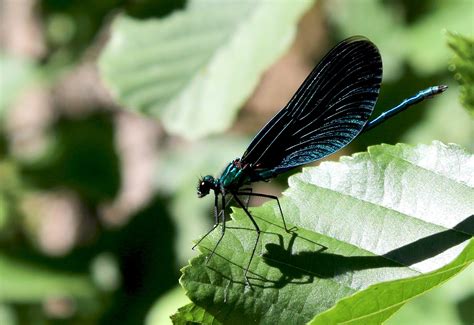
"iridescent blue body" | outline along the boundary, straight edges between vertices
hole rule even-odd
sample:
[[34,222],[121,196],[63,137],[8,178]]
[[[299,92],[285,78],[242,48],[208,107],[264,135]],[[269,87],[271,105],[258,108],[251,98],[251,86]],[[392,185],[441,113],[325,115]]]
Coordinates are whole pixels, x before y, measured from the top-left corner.
[[[227,204],[226,197],[236,201],[249,218],[255,228],[257,236],[244,276],[249,285],[247,274],[253,258],[260,234],[260,228],[239,196],[254,196],[275,199],[278,205],[284,229],[291,232],[287,227],[279,201],[276,196],[254,192],[246,186],[259,181],[267,181],[288,170],[321,159],[343,148],[361,133],[371,129],[398,113],[419,102],[443,92],[448,87],[444,86],[430,87],[403,101],[398,105],[369,121],[378,97],[382,76],[382,63],[379,51],[373,43],[363,37],[353,37],[341,42],[326,55],[306,79],[285,107],[276,114],[258,133],[242,156],[229,163],[218,179],[208,175],[201,179],[197,188],[198,196],[202,197],[214,191],[214,211],[215,223],[212,229],[195,244],[197,245],[221,223],[222,233],[209,258],[213,255],[225,232],[225,208]],[[219,206],[219,196],[222,200]]]
[[224,170],[220,177],[216,180],[222,188],[226,189],[227,188],[234,188],[238,189],[245,184],[249,184],[252,181],[244,171],[244,168],[239,164],[239,160],[237,159],[228,164],[228,166]]
[[237,189],[245,185],[260,181],[266,181],[273,177],[271,170],[257,170],[251,165],[243,165],[239,157],[230,163],[228,165],[224,170],[220,177],[216,180],[220,186],[221,186],[225,189]]

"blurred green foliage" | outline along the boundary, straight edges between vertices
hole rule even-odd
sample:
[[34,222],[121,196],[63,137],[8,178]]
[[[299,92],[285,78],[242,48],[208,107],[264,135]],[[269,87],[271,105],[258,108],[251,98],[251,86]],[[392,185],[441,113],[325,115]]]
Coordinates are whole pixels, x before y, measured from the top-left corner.
[[[82,1],[42,0],[35,9],[41,23],[38,27],[45,39],[46,51],[37,58],[24,58],[2,47],[0,62],[0,324],[37,324],[60,323],[77,324],[100,323],[138,324],[145,321],[156,324],[154,320],[164,310],[170,314],[189,302],[178,285],[179,269],[192,254],[192,242],[211,221],[211,201],[195,199],[195,182],[201,173],[218,173],[225,163],[240,154],[251,134],[239,132],[238,128],[227,134],[226,138],[188,142],[165,133],[160,135],[157,151],[158,159],[153,192],[147,203],[127,216],[128,221],[116,227],[104,221],[103,206],[117,198],[124,183],[123,158],[117,144],[117,107],[86,107],[82,115],[67,114],[53,101],[54,114],[51,122],[43,130],[47,145],[29,159],[24,159],[12,139],[24,136],[11,126],[11,112],[19,109],[14,105],[35,86],[50,92],[66,73],[80,66],[92,53],[100,51],[109,27],[119,13],[134,17],[138,23],[151,18],[169,19],[186,6],[185,1],[120,0]],[[363,34],[373,40],[380,48],[384,62],[384,80],[376,113],[387,109],[418,90],[433,84],[449,83],[450,100],[424,103],[356,140],[348,150],[356,151],[381,142],[395,143],[401,139],[410,143],[438,139],[472,146],[472,129],[468,131],[469,115],[452,102],[459,90],[447,68],[452,54],[446,45],[445,30],[468,35],[451,37],[450,44],[457,54],[452,61],[461,77],[463,101],[472,107],[472,54],[460,39],[473,39],[471,1],[341,1],[317,4],[319,13],[328,23],[328,29],[322,32],[331,44],[351,34]],[[45,250],[41,243],[42,224],[53,207],[39,208],[30,199],[64,192],[78,202],[79,219],[76,238],[69,250],[57,255]],[[468,292],[454,290],[460,293],[449,298],[449,319],[461,324],[470,322],[465,313],[473,304]],[[429,303],[432,310],[447,303],[434,293]],[[407,305],[400,313],[401,325],[406,309],[408,319],[418,319]],[[459,287],[467,287],[468,279],[460,277],[451,282]],[[426,300],[412,303],[414,309],[425,310]],[[225,62],[235,74],[243,68]],[[234,111],[228,125],[242,117]],[[204,1],[199,5],[224,6],[220,3]],[[239,99],[242,104],[249,95],[247,91]],[[240,57],[250,51],[240,47]],[[195,119],[186,120],[192,129]],[[166,48],[166,43],[159,43],[157,48]],[[202,22],[211,18],[203,13]],[[278,182],[286,185],[285,175]],[[188,109],[192,110],[194,102],[190,101]],[[28,134],[29,125],[21,131]],[[184,36],[183,42],[194,41]],[[256,44],[255,39],[249,39],[249,44]],[[192,56],[194,51],[181,54]],[[261,77],[262,69],[254,78]]]
[[23,177],[32,186],[46,190],[58,187],[65,187],[77,193],[83,201],[91,205],[97,205],[116,196],[120,186],[119,159],[115,149],[114,136],[114,127],[109,114],[93,114],[86,117],[72,120],[64,118],[57,121],[52,127],[52,132],[49,136],[55,140],[42,157],[30,165],[24,165],[22,169]]
[[41,0],[40,10],[46,24],[45,28],[48,44],[48,60],[54,61],[55,60],[66,63],[73,62],[81,57],[82,53],[87,49],[98,35],[98,34],[116,13],[124,11],[135,17],[140,18],[160,17],[168,14],[175,10],[183,7],[185,0],[179,0],[175,1],[171,0],[159,1],[159,2],[143,0],[136,1],[120,0],[105,0],[101,1],[87,0],[83,1],[77,0]]
[[474,42],[474,38],[464,36],[457,34],[448,34],[448,44],[455,54],[451,61],[453,69],[455,73],[455,77],[461,85],[460,96],[461,102],[470,113],[474,115]]

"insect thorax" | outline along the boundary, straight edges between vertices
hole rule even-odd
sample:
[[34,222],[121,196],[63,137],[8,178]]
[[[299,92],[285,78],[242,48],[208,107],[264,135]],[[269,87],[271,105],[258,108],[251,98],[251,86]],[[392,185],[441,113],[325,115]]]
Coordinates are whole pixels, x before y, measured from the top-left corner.
[[223,172],[219,179],[220,185],[224,188],[238,188],[245,183],[246,176],[245,175],[244,170],[241,165],[239,159],[235,159],[235,160],[228,164],[228,165]]

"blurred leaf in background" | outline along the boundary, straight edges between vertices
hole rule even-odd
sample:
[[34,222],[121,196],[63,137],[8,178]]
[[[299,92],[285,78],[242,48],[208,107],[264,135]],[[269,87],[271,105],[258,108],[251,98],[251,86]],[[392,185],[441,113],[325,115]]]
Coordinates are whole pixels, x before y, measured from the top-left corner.
[[0,258],[0,276],[3,280],[8,279],[8,281],[3,281],[0,290],[0,301],[5,302],[25,303],[40,302],[47,298],[56,297],[73,297],[81,299],[91,299],[96,293],[94,287],[89,279],[84,276],[76,276],[72,274],[48,271],[26,263],[19,262],[2,254]]
[[160,20],[144,22],[121,16],[113,25],[113,35],[100,60],[102,75],[118,100],[126,107],[143,112],[150,116],[161,117],[165,127],[171,134],[178,134],[190,139],[224,131],[229,127],[235,118],[237,111],[254,89],[263,71],[287,50],[293,38],[297,21],[313,2],[307,0],[292,3],[259,1],[255,2],[246,1],[228,2],[223,6],[221,1],[190,1],[185,10]]

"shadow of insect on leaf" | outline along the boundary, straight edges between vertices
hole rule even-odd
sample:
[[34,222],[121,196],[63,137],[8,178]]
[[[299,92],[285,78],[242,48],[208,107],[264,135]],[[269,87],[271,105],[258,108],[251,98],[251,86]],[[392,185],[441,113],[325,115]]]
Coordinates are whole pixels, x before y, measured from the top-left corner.
[[[293,254],[293,246],[298,235],[294,232],[285,249],[283,237],[279,234],[279,244],[271,243],[265,245],[267,252],[262,255],[263,259],[267,265],[279,269],[281,276],[277,281],[271,281],[274,288],[280,288],[288,284],[304,284],[314,282],[314,277],[323,278],[330,278],[345,273],[359,270],[386,267],[392,267],[409,266],[435,256],[471,238],[474,232],[474,215],[471,215],[453,228],[425,237],[380,256],[346,256],[325,252],[324,248],[314,251],[303,251]],[[300,279],[303,281],[294,281]]]
[[[269,266],[279,270],[280,274],[279,279],[269,279],[257,273],[253,270],[249,270],[249,279],[253,280],[252,286],[263,289],[272,288],[281,288],[289,284],[305,284],[312,283],[315,278],[331,278],[346,273],[367,269],[408,266],[412,265],[435,256],[467,240],[471,239],[474,233],[474,215],[471,215],[451,229],[428,236],[393,250],[381,256],[346,256],[328,252],[326,247],[293,232],[286,248],[284,239],[286,236],[274,232],[262,231],[262,234],[278,237],[278,243],[269,243],[265,245],[266,252],[262,254],[263,261]],[[217,273],[227,282],[224,292],[224,300],[227,300],[227,292],[233,284],[247,286],[244,280],[237,279],[225,274],[222,269],[207,265],[208,268]],[[296,239],[305,241],[313,245],[320,246],[318,250],[293,252]],[[242,266],[235,263],[223,255],[215,253],[220,258],[226,261],[226,265],[237,267],[244,270]],[[253,229],[240,227],[228,227],[232,229],[253,231]]]

